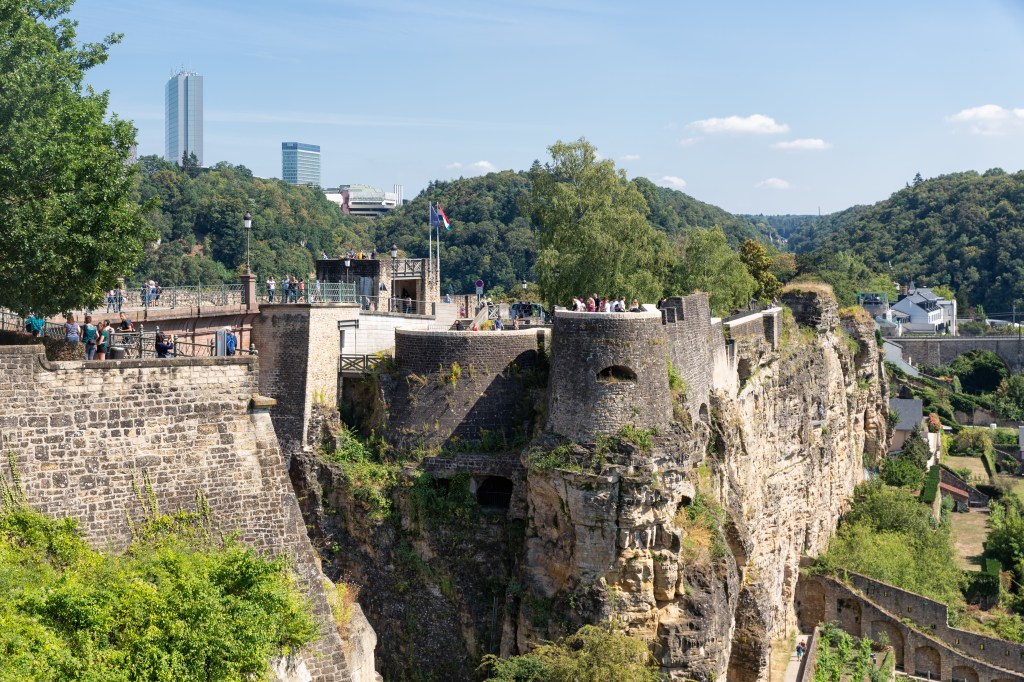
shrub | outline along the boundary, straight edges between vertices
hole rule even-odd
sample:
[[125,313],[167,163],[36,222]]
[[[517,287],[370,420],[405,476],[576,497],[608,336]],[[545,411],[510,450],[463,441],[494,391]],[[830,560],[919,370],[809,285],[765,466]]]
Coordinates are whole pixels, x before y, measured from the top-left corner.
[[529,682],[542,680],[546,682],[576,682],[580,680],[614,680],[618,682],[656,682],[661,679],[647,645],[643,640],[624,634],[613,623],[602,626],[587,625],[558,643],[543,643],[529,653],[504,659],[491,654],[484,657],[481,668],[487,675],[487,682]]
[[0,675],[5,679],[50,681],[65,680],[233,680],[266,678],[272,657],[296,652],[317,637],[317,627],[284,559],[265,559],[229,536],[215,531],[204,512],[153,516],[136,526],[132,542],[122,555],[102,554],[87,545],[73,520],[52,520],[10,501],[0,509],[0,585],[4,585],[4,598],[0,602]]

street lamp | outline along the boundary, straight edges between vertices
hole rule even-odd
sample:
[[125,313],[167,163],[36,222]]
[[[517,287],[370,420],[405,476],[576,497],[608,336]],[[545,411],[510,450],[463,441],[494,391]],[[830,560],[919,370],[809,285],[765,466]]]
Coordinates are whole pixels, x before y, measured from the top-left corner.
[[346,270],[346,274],[345,283],[347,284],[349,280],[348,273],[349,273],[349,269],[351,262],[350,256],[346,256],[344,263]]
[[522,289],[524,293],[524,296],[527,290],[528,286],[526,279],[524,278],[522,282]]
[[391,279],[391,297],[392,303],[390,310],[394,313],[395,303],[394,303],[396,296],[395,288],[396,274],[396,264],[398,253],[398,245],[393,243],[391,247],[390,254],[392,260]]
[[246,273],[251,275],[250,262],[250,236],[252,224],[252,215],[247,211],[244,215],[243,220],[244,228],[246,231],[246,249],[247,257],[246,264],[247,266]]

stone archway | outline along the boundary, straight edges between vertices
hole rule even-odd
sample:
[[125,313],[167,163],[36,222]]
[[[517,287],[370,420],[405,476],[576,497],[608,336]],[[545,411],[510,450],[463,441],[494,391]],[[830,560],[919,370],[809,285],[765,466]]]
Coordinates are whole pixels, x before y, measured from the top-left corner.
[[952,671],[952,678],[953,682],[979,682],[979,675],[971,666],[953,666]]
[[811,632],[818,625],[826,620],[825,605],[825,589],[820,583],[813,580],[801,580],[798,589],[798,598],[796,604],[798,622],[801,632]]
[[857,637],[861,637],[861,605],[859,600],[851,598],[846,600],[842,598],[837,600],[837,617],[841,629],[853,636]]
[[490,476],[483,479],[476,488],[475,494],[477,501],[482,508],[489,510],[506,511],[510,508],[514,485],[512,480],[501,476]]
[[914,664],[913,669],[915,675],[932,679],[939,679],[941,675],[941,656],[937,649],[931,646],[925,645],[917,648],[914,653]]
[[872,640],[881,644],[887,643],[893,647],[896,668],[904,669],[904,638],[902,632],[898,626],[886,620],[875,620],[870,625],[870,636]]

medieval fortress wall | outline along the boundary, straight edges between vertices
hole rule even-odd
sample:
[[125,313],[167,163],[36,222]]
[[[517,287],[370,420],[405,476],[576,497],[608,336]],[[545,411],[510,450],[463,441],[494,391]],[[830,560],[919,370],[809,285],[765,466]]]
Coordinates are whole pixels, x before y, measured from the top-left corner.
[[0,346],[0,424],[5,452],[13,456],[14,472],[5,460],[2,475],[19,480],[30,506],[50,516],[76,518],[88,540],[98,547],[123,548],[131,540],[129,517],[138,517],[148,481],[160,510],[195,509],[197,493],[206,498],[214,522],[225,531],[236,531],[243,542],[272,555],[289,554],[308,595],[324,635],[301,663],[315,680],[350,680],[340,638],[327,603],[317,559],[308,538],[267,410],[274,401],[260,397],[255,357],[88,362],[47,362],[40,345]]

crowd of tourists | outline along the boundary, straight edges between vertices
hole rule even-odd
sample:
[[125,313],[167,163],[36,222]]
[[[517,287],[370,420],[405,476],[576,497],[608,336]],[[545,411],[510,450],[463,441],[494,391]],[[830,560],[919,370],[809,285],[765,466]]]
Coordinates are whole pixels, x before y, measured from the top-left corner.
[[640,302],[634,298],[628,306],[625,297],[621,296],[617,298],[613,296],[601,297],[596,293],[585,299],[581,297],[574,297],[571,308],[574,312],[606,312],[610,313],[615,312],[623,313],[628,312],[641,312]]
[[[73,313],[68,314],[63,325],[63,333],[65,340],[71,343],[84,343],[86,360],[105,360],[109,348],[113,345],[115,332],[126,333],[134,331],[134,326],[131,320],[122,312],[119,320],[115,325],[106,319],[94,323],[92,315],[85,315],[83,322],[79,325]],[[31,314],[26,320],[26,330],[36,337],[42,336],[46,322],[41,318]]]

